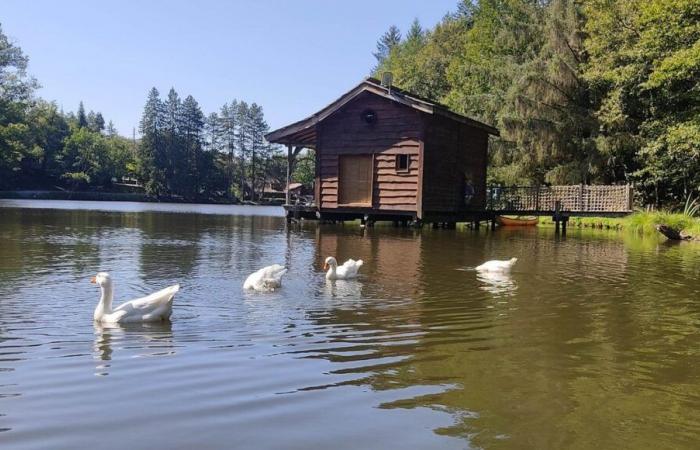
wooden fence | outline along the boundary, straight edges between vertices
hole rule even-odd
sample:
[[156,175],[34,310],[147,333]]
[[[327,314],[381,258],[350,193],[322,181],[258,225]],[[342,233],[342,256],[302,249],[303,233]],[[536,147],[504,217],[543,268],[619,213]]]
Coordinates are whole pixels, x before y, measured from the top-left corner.
[[573,185],[569,186],[500,187],[494,186],[487,189],[487,209],[492,211],[508,213],[553,213],[557,208],[557,202],[559,202],[559,211],[564,212],[591,214],[599,213],[624,214],[632,211],[633,189],[631,185]]

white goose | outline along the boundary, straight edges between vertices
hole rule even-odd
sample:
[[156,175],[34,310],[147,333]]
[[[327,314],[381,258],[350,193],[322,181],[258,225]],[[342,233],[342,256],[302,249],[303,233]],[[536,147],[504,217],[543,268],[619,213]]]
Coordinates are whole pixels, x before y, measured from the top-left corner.
[[103,323],[123,323],[154,322],[168,320],[172,312],[173,298],[180,288],[178,284],[169,287],[144,297],[128,301],[112,309],[114,285],[109,273],[101,272],[91,278],[91,282],[98,285],[101,290],[101,298],[94,312],[94,320]]
[[475,268],[476,271],[485,272],[505,272],[509,271],[517,261],[517,258],[512,258],[509,260],[494,260],[488,261],[480,265]]
[[254,290],[262,292],[269,292],[281,287],[281,281],[282,277],[287,271],[286,267],[276,264],[261,269],[248,276],[244,283],[243,288],[249,290]]
[[327,270],[326,279],[331,280],[342,280],[354,278],[356,277],[359,269],[363,264],[363,260],[358,260],[356,261],[352,259],[347,260],[342,266],[338,267],[337,260],[333,257],[327,257],[324,263],[324,270]]

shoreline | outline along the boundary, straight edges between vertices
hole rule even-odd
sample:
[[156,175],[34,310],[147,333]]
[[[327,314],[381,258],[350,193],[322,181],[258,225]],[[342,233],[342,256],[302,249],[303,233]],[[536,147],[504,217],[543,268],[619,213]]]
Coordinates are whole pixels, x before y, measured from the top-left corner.
[[[698,241],[700,236],[700,218],[696,216],[691,216],[676,212],[660,211],[637,211],[627,216],[617,218],[595,217],[571,217],[568,224],[570,228],[607,230],[630,233],[639,236],[660,235],[656,228],[657,224],[665,224],[679,232],[684,232],[692,237],[690,241]],[[550,227],[555,226],[550,217],[545,216],[540,218],[538,227]]]
[[174,197],[154,197],[139,193],[110,192],[78,191],[38,190],[10,190],[8,191],[0,191],[0,199],[29,200],[62,200],[120,202],[170,203],[177,204],[187,204],[194,203],[201,204],[224,205],[265,206],[281,206],[284,202],[237,202],[208,198],[190,199],[186,199]]

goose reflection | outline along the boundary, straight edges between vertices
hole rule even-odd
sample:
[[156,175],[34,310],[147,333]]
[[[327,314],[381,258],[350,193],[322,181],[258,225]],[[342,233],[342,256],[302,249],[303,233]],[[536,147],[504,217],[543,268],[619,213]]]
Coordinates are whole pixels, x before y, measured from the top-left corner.
[[512,278],[510,273],[506,272],[477,272],[477,280],[483,284],[479,288],[494,295],[513,295],[517,288],[517,284]]
[[354,279],[352,280],[326,280],[324,288],[324,294],[329,298],[352,299],[359,299],[362,294],[362,290],[363,284],[359,281]]
[[[129,324],[111,324],[94,322],[94,333],[93,358],[98,361],[95,374],[99,376],[109,375],[113,359],[149,356],[165,356],[175,354],[172,330],[172,324],[169,320],[164,322]],[[115,358],[114,350],[118,350]]]

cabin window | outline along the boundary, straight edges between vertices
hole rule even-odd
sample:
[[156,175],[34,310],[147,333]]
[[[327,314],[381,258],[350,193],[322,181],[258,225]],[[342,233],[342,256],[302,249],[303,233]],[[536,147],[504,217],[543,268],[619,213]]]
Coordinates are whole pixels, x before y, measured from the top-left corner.
[[398,154],[400,155],[396,155],[396,171],[399,172],[408,172],[409,170],[410,159],[410,155],[402,154]]
[[361,116],[363,121],[368,124],[373,124],[376,120],[376,114],[374,110],[370,109],[367,109],[362,112]]

